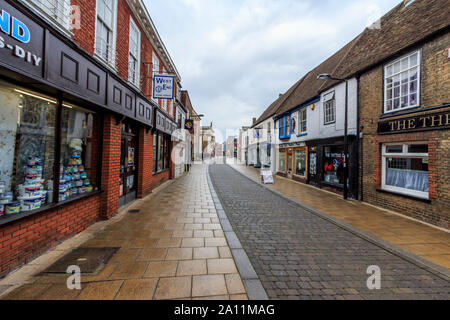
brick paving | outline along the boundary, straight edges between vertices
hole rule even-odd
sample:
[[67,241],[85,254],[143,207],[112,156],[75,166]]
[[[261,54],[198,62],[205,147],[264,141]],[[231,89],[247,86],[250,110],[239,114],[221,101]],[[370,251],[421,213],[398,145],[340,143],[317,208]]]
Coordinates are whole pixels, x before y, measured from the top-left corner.
[[[379,247],[372,243],[304,209],[245,177],[226,165],[211,165],[209,171],[214,187],[222,202],[232,226],[248,255],[270,299],[450,299],[450,284],[447,280]],[[378,265],[381,270],[381,290],[368,290],[366,283],[368,278],[367,269],[370,265]]]
[[[343,200],[342,196],[322,190],[318,188],[274,175],[275,184],[270,184],[266,186],[320,211],[351,225],[374,236],[445,268],[450,269],[450,232],[433,227],[380,208],[359,201],[349,200]],[[230,164],[235,169],[253,179],[260,180],[260,170],[255,168],[237,164]]]
[[[69,299],[88,300],[111,299],[124,300],[196,299],[247,300],[247,294],[221,227],[206,178],[206,165],[197,165],[192,167],[190,173],[182,177],[160,192],[140,200],[131,208],[140,210],[139,214],[124,212],[123,217],[93,232],[93,237],[76,244],[81,247],[120,247],[118,251],[99,273],[81,276],[81,290],[69,290],[66,285],[67,275],[38,275],[51,262],[41,257],[39,263],[35,261],[24,267],[28,273],[35,273],[22,284],[1,298],[20,300],[29,299],[47,299],[52,300]],[[45,256],[61,257],[58,247]],[[70,245],[63,243],[64,249],[73,249]],[[11,283],[21,282],[17,280]]]

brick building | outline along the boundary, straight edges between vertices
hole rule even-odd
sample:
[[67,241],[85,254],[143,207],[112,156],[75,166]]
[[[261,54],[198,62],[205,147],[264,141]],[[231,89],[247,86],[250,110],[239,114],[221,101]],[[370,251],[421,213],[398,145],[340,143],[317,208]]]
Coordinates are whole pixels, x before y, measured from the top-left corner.
[[[170,136],[180,125],[175,119],[174,99],[154,99],[152,95],[153,74],[173,75],[175,84],[179,84],[181,79],[142,1],[120,0],[98,0],[94,1],[70,0],[27,0],[20,1],[0,0],[0,150],[2,154],[0,161],[0,277],[66,238],[83,230],[100,219],[108,219],[118,211],[119,207],[148,194],[158,185],[174,176],[175,167],[171,158],[171,151],[177,142]],[[176,95],[177,86],[173,85],[172,94]]]
[[[348,160],[347,186],[350,197],[371,203],[444,228],[450,229],[450,168],[447,160],[450,155],[450,47],[449,21],[450,7],[446,0],[405,0],[398,5],[332,56],[308,73],[267,108],[256,122],[258,126],[266,120],[277,131],[277,174],[338,192],[344,190],[343,163]],[[343,117],[346,98],[348,111],[348,153],[345,157],[343,131],[345,124]],[[320,74],[332,75],[326,82],[317,78]]]
[[401,3],[380,19],[380,28],[368,29],[363,32],[352,50],[351,57],[338,72],[342,75],[354,75],[359,78],[359,119],[361,135],[359,146],[360,199],[435,225],[450,229],[450,144],[450,26],[448,18],[450,10],[447,0],[423,1],[417,0]]

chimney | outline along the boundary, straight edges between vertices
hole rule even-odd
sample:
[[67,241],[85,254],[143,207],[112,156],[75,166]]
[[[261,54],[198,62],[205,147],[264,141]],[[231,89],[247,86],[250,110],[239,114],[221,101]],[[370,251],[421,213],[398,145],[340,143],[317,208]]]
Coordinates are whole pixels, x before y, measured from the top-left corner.
[[252,125],[254,125],[255,124],[257,119],[255,118],[253,118],[252,121]]

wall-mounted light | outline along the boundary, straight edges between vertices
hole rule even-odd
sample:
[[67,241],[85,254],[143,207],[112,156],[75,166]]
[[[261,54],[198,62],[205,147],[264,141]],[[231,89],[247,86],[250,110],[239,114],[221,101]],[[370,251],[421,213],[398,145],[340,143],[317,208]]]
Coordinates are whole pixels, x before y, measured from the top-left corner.
[[312,104],[311,109],[311,110],[315,110],[315,106],[316,108],[315,104]]

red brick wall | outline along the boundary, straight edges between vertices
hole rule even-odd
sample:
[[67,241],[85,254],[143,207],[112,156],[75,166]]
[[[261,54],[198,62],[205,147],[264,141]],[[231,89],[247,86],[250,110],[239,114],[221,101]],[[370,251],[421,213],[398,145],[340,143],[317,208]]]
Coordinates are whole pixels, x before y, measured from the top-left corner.
[[166,181],[170,179],[170,170],[167,170],[158,174],[153,175],[152,184],[152,189],[156,188],[157,187]]
[[71,235],[81,232],[98,220],[98,214],[100,210],[100,195],[94,195],[94,196],[62,206],[44,213],[29,217],[12,223],[5,226],[0,229],[0,277],[4,276],[15,268],[32,260],[40,254]]
[[95,38],[96,12],[96,0],[85,1],[87,0],[71,0],[71,4],[75,6],[76,5],[80,7],[81,17],[81,29],[75,29],[72,31],[74,35],[72,38],[79,46],[92,55],[94,54]]
[[[378,123],[384,120],[378,117],[382,114],[383,102],[383,66],[378,66],[362,75],[359,82],[360,92],[360,118],[363,129],[363,138],[360,145],[363,151],[360,160],[360,171],[362,182],[362,191],[363,200],[368,202],[438,226],[450,229],[450,161],[450,130],[441,130],[385,135],[377,135]],[[414,141],[427,143],[429,148],[429,196],[431,203],[387,193],[377,192],[381,187],[381,149],[383,143],[396,142],[412,142]],[[415,113],[408,116],[419,115],[423,108],[438,106],[450,101],[450,60],[447,56],[450,33],[438,37],[418,48],[422,50],[420,98],[421,107]],[[406,116],[392,117],[388,120],[400,119]]]
[[141,198],[145,196],[150,193],[152,188],[153,172],[153,136],[150,130],[147,134],[146,129],[141,128],[139,132],[139,146],[138,155],[139,159],[138,170],[138,184],[137,197]]
[[116,124],[117,120],[112,114],[106,114],[104,119],[103,142],[102,174],[102,190],[104,191],[102,195],[102,205],[101,216],[104,218],[109,218],[118,211],[119,189],[120,166],[121,148],[121,124]]

